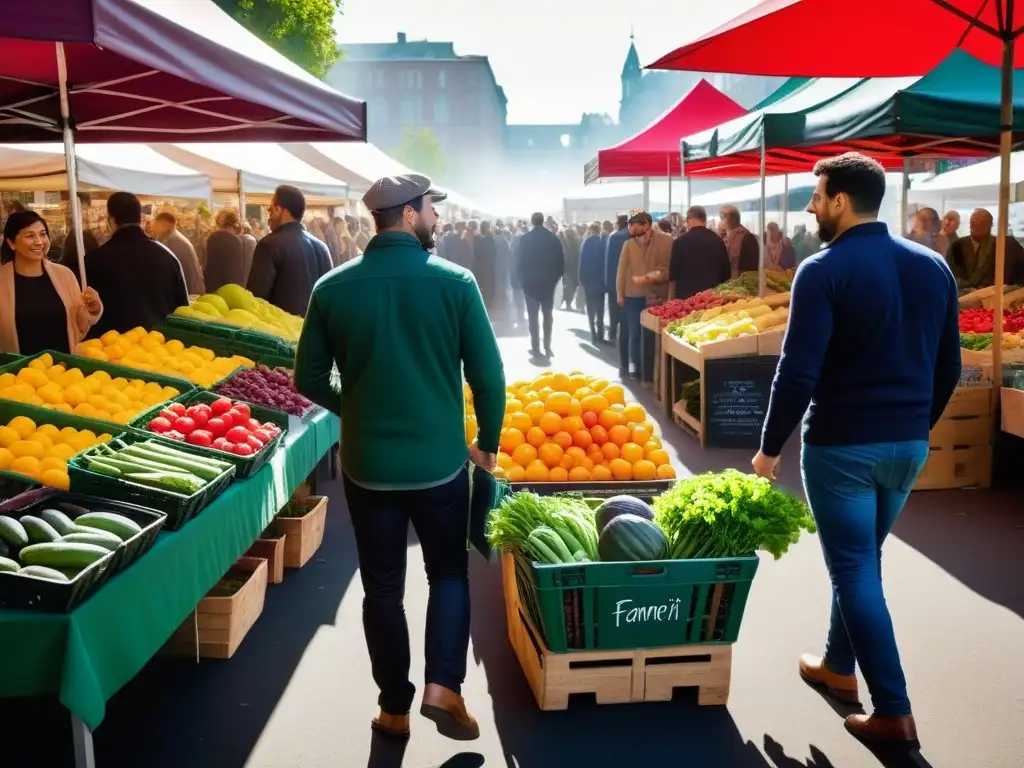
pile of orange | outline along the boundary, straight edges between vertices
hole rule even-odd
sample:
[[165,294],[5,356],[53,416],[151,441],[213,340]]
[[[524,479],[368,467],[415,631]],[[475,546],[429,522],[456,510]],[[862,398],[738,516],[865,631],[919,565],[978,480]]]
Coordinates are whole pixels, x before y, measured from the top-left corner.
[[[498,474],[513,482],[569,482],[671,479],[676,477],[669,457],[641,405],[626,403],[623,386],[576,371],[569,374],[545,372],[532,381],[518,381],[507,387],[505,416],[498,458]],[[477,428],[470,390],[466,387],[466,435],[468,443],[475,439]]]

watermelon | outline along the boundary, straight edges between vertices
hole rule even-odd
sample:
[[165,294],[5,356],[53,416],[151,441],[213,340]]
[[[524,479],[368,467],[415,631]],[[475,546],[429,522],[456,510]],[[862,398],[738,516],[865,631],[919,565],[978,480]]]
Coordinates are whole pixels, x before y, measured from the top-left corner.
[[653,522],[643,517],[627,513],[622,513],[611,519],[604,528],[599,536],[598,551],[602,562],[617,561],[644,561],[665,559],[668,555],[668,540],[661,528]]
[[654,520],[654,512],[651,506],[639,499],[626,495],[619,495],[606,499],[595,512],[595,523],[599,533],[607,526],[610,521],[619,515],[630,514],[652,521]]

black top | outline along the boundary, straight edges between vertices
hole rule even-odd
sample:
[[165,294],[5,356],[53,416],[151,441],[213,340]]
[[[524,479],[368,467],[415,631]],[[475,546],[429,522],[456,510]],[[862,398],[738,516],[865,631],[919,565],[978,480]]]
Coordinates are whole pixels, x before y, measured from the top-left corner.
[[109,330],[125,332],[139,326],[150,330],[158,325],[178,307],[188,305],[188,294],[180,262],[167,247],[149,238],[139,225],[120,228],[101,246],[85,256],[88,282],[102,298],[105,312],[89,334],[94,339]]
[[229,284],[246,285],[248,275],[244,262],[244,246],[241,238],[226,230],[218,230],[210,234],[207,241],[207,260],[204,272],[204,279],[207,293],[213,293],[223,286]]
[[247,288],[257,298],[263,299],[293,315],[305,316],[313,287],[317,280],[332,269],[331,258],[327,246],[315,237],[299,222],[293,221],[282,225],[258,242],[249,274]]
[[690,229],[674,241],[672,246],[670,268],[670,280],[675,283],[675,294],[677,298],[684,299],[728,281],[731,277],[731,267],[727,248],[721,237],[706,227],[701,226]]
[[536,226],[520,238],[515,257],[515,270],[525,295],[538,300],[552,297],[555,287],[563,275],[565,267],[565,256],[561,242],[557,236],[542,226]]
[[26,277],[15,272],[15,319],[20,355],[32,355],[44,350],[51,350],[70,353],[67,327],[67,314],[65,306],[48,275],[44,273],[37,277]]

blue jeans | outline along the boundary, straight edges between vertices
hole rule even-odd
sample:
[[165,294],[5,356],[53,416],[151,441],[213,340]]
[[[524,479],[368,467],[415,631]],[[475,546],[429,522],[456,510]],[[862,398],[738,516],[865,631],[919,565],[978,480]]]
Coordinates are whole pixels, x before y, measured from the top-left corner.
[[641,340],[642,336],[641,315],[646,306],[646,301],[644,297],[626,297],[622,310],[620,334],[619,338],[620,366],[624,372],[628,372],[632,361],[635,373],[639,376],[642,368],[641,359]]
[[409,633],[404,608],[408,527],[411,521],[421,545],[429,589],[426,622],[425,657],[425,683],[437,683],[460,694],[466,674],[470,627],[470,605],[467,538],[469,507],[469,473],[464,469],[454,480],[433,488],[405,491],[381,491],[362,488],[345,476],[345,493],[353,525],[364,592],[363,621],[374,681],[380,690],[378,703],[386,713],[400,715],[409,713],[416,689],[409,679],[410,667]]
[[801,466],[806,496],[818,528],[821,545],[833,588],[830,625],[825,651],[828,668],[837,674],[852,675],[859,662],[870,692],[875,713],[880,716],[910,715],[911,709],[890,615],[883,594],[881,575],[881,546],[893,527],[929,454],[927,441],[902,442],[840,446],[802,445]]

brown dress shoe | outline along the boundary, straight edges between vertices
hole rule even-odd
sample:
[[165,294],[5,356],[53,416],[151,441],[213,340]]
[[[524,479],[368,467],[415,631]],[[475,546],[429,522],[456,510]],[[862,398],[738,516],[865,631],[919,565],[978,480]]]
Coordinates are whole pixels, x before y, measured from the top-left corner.
[[463,697],[451,690],[440,685],[431,683],[425,686],[421,708],[421,714],[435,723],[440,734],[454,740],[467,741],[479,738],[480,732],[477,722],[467,711]]
[[848,717],[845,722],[846,729],[853,735],[868,745],[905,747],[909,749],[916,749],[920,747],[914,718],[910,716],[881,717],[876,715],[855,714]]
[[381,710],[378,716],[371,721],[371,729],[384,736],[397,739],[407,739],[410,734],[410,718],[409,714],[399,715],[395,715],[387,713]]
[[840,675],[828,670],[824,657],[810,654],[803,654],[799,661],[799,672],[804,681],[814,687],[824,691],[830,697],[844,703],[859,706],[858,683],[856,675]]

